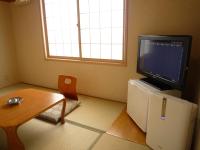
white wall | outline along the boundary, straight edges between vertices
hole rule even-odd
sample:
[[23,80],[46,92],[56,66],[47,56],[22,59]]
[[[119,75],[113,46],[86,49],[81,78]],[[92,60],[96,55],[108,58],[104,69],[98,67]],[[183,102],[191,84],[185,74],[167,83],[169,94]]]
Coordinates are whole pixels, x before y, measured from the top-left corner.
[[8,3],[2,2],[0,2],[0,88],[17,82],[18,80],[16,60],[15,49],[13,37],[12,24],[10,7]]

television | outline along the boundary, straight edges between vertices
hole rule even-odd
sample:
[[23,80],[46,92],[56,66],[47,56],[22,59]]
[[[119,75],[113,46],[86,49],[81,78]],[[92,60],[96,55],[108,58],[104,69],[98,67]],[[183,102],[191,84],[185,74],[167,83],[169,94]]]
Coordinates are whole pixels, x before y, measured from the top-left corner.
[[184,88],[185,84],[186,76],[188,68],[188,65],[190,53],[191,48],[192,36],[186,35],[142,35],[138,37],[139,46],[137,64],[137,72],[147,77],[148,78],[141,79],[145,82],[147,82],[154,85],[160,89],[162,90],[171,89],[177,89],[181,90]]

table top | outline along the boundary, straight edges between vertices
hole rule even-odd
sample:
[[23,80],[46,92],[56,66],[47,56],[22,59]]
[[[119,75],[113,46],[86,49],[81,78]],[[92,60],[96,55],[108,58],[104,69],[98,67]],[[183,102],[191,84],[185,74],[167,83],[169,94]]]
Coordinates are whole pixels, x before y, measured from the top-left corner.
[[[31,119],[35,117],[49,108],[57,104],[63,100],[64,98],[65,97],[61,94],[42,90],[34,89],[25,89],[21,90],[18,90],[2,97],[0,97],[0,127],[7,127],[18,126]],[[23,100],[21,104],[13,105],[8,105],[7,102],[8,99],[17,96],[22,97]]]

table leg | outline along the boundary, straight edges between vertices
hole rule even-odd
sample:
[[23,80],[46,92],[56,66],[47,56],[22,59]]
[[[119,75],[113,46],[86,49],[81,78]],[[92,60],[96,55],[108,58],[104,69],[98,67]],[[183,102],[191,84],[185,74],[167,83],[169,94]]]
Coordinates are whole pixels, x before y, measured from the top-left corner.
[[61,124],[64,124],[65,123],[64,116],[65,118],[65,113],[66,103],[66,99],[63,100],[63,105],[61,115]]
[[19,127],[5,127],[7,128],[3,128],[7,136],[7,138],[8,150],[25,150],[25,148],[21,141],[20,140],[17,134],[17,128]]

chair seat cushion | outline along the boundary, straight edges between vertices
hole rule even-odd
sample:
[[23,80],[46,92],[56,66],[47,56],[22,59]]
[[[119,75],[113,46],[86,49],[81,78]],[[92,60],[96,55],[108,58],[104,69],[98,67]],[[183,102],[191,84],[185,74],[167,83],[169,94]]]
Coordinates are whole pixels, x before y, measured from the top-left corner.
[[[61,103],[58,104],[54,106],[46,111],[42,113],[38,116],[36,117],[39,119],[47,121],[54,123],[58,123],[60,121],[61,117],[61,113],[63,105],[62,101]],[[67,100],[65,112],[65,116],[66,115],[71,112],[80,105],[80,101],[76,100]]]

